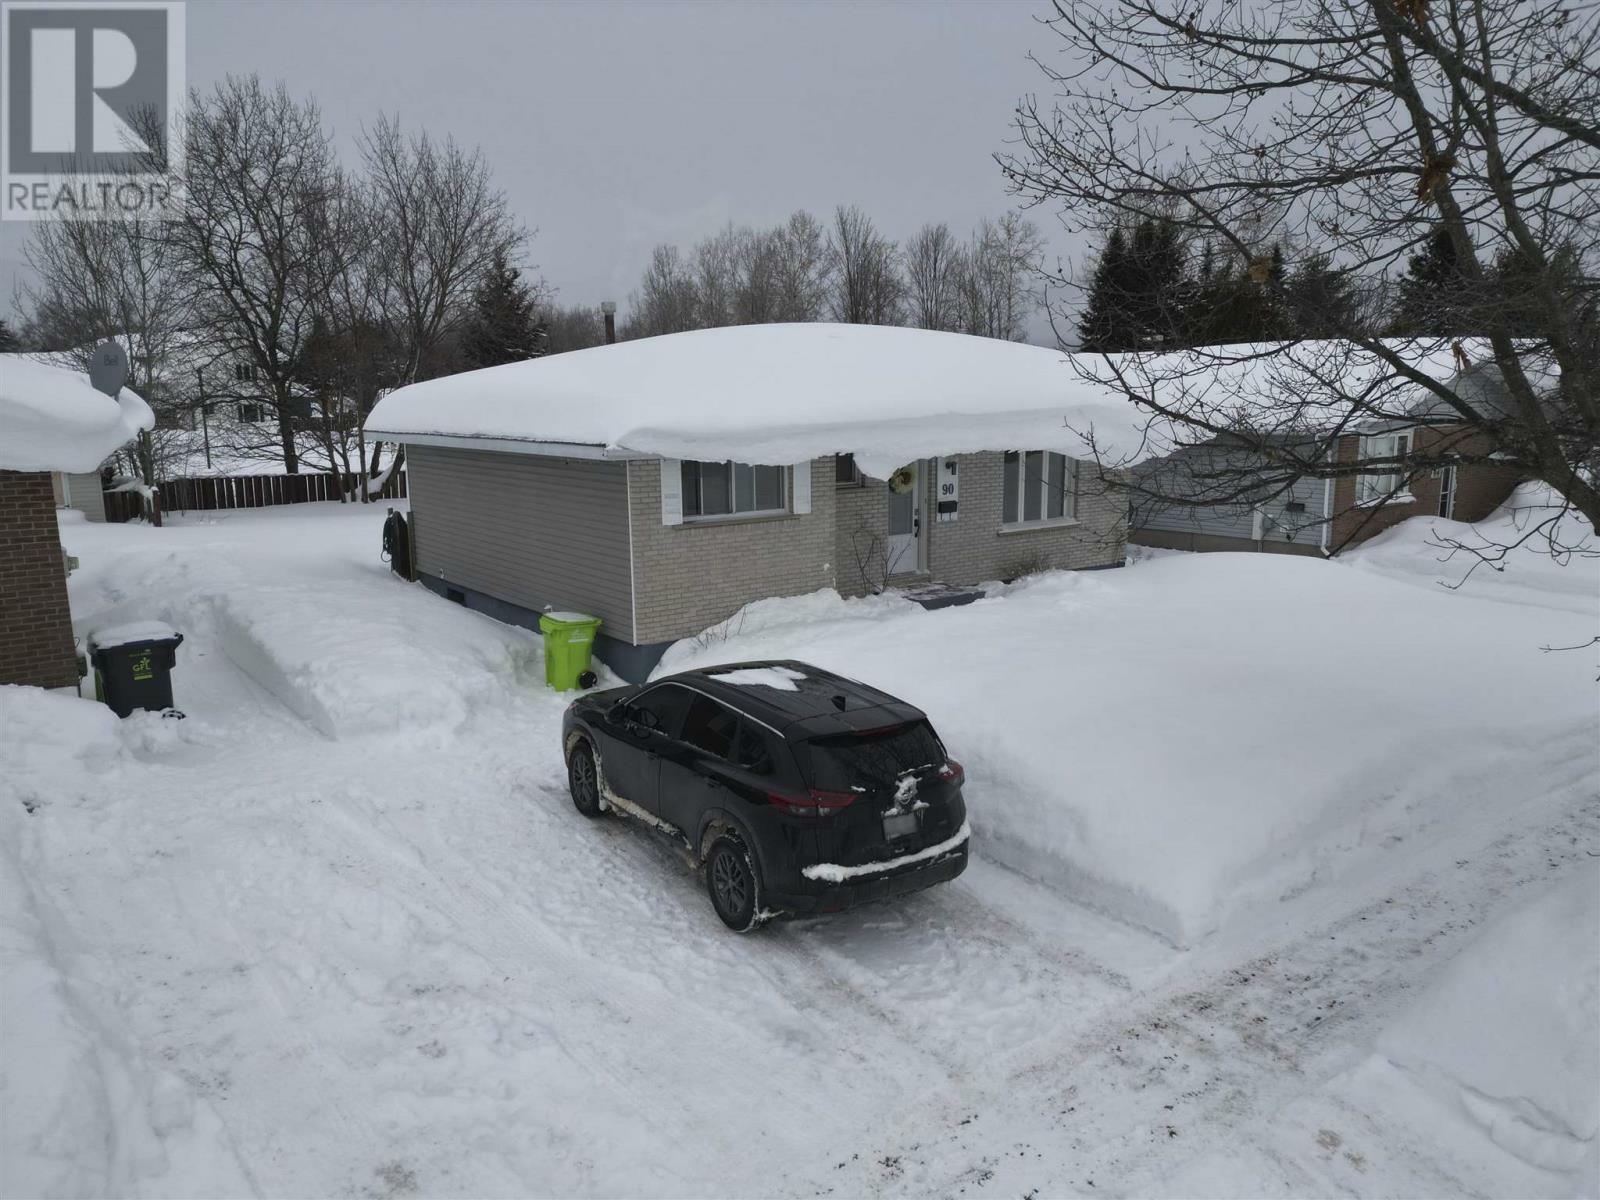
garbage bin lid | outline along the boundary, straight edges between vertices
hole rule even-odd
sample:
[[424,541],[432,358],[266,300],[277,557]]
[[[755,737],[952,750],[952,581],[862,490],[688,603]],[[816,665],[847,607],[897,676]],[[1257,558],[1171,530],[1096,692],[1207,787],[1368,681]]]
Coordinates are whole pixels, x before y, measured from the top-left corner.
[[152,620],[127,623],[93,630],[88,636],[88,644],[91,649],[164,641],[182,642],[182,636],[170,626],[162,622]]
[[561,611],[557,612],[546,612],[540,615],[554,622],[569,623],[583,623],[598,622],[599,619],[591,615],[577,612]]

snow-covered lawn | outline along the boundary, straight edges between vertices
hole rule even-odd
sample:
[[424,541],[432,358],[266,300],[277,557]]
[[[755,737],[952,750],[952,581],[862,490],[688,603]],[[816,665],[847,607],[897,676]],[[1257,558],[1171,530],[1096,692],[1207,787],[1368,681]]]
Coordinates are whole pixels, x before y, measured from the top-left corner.
[[722,930],[697,880],[635,828],[583,820],[566,799],[556,736],[563,700],[544,690],[537,640],[397,581],[377,559],[382,510],[311,504],[144,526],[63,525],[80,627],[160,619],[185,632],[174,689],[188,719],[113,718],[100,705],[0,688],[0,1193],[9,1195],[648,1195],[1595,1194],[1597,953],[1592,922],[1600,880],[1594,653],[1541,651],[1590,637],[1598,613],[1560,578],[1496,576],[1492,599],[1436,588],[1400,549],[1350,565],[1264,556],[1161,556],[1120,572],[1040,577],[970,607],[930,613],[890,597],[849,603],[824,595],[754,606],[718,637],[678,647],[671,665],[755,656],[806,658],[887,687],[926,708],[966,770],[977,857],[961,881],[899,903],[738,939]]

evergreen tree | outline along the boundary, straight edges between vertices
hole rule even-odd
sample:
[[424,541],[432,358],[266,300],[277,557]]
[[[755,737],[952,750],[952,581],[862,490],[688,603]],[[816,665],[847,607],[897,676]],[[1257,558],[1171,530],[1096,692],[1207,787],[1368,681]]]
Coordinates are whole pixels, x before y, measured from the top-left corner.
[[1321,251],[1313,251],[1304,258],[1290,275],[1287,282],[1288,332],[1299,338],[1331,338],[1360,328],[1360,301],[1351,275],[1334,269],[1330,255]]
[[544,353],[545,326],[535,316],[537,300],[534,290],[521,281],[519,270],[507,262],[503,256],[497,256],[490,272],[473,294],[471,311],[462,341],[462,356],[468,370],[534,358]]
[[1457,335],[1473,332],[1469,289],[1461,269],[1454,242],[1447,230],[1441,225],[1430,235],[1419,253],[1410,256],[1406,273],[1400,279],[1396,305],[1390,324],[1394,333],[1406,335]]
[[1080,323],[1080,337],[1085,350],[1106,351],[1170,347],[1182,344],[1186,336],[1186,314],[1192,288],[1187,265],[1187,247],[1181,231],[1173,222],[1155,216],[1138,219],[1129,229],[1114,227],[1098,262],[1086,311]]
[[17,352],[21,348],[19,339],[4,319],[0,317],[0,353],[10,353]]

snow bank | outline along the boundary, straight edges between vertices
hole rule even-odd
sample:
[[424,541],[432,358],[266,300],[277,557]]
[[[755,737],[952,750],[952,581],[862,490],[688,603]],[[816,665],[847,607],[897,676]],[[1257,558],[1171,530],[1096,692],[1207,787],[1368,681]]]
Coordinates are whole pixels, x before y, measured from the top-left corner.
[[103,460],[142,430],[153,429],[154,415],[141,398],[125,387],[115,401],[92,387],[86,373],[38,362],[26,355],[0,355],[0,470],[89,472],[97,469]]
[[1081,378],[1059,351],[992,339],[906,328],[814,323],[738,326],[664,335],[454,375],[400,388],[379,401],[367,423],[368,434],[399,438],[422,434],[586,444],[645,455],[783,463],[850,451],[866,473],[882,478],[913,457],[1027,446],[1087,457],[1083,434],[1092,428],[1104,451],[1136,452],[1142,420],[1117,392]]
[[[193,1097],[173,1072],[144,1059],[114,1009],[118,981],[79,939],[33,868],[40,825],[61,818],[60,809],[102,799],[114,786],[110,769],[127,759],[123,725],[103,704],[28,687],[0,686],[0,1014],[0,1197],[246,1194],[253,1191],[236,1164],[215,1111]],[[136,803],[138,799],[114,795],[113,802]]]
[[[1582,514],[1566,510],[1554,490],[1541,483],[1524,483],[1486,520],[1473,524],[1432,517],[1412,517],[1340,556],[1341,563],[1433,587],[1458,585],[1466,578],[1466,590],[1473,595],[1590,614],[1600,593],[1600,539]],[[1498,546],[1514,547],[1501,563],[1482,563],[1467,550],[1451,551],[1449,541],[1486,550]]]
[[848,602],[831,593],[760,602],[705,635],[671,647],[656,674],[726,662],[792,657],[868,681],[925,708],[966,773],[976,850],[1179,943],[1192,943],[1251,905],[1294,893],[1468,808],[1530,793],[1518,746],[1537,738],[1555,771],[1592,752],[1593,677],[1584,657],[1543,654],[1538,646],[1580,634],[1594,619],[1527,623],[1524,611],[1426,591],[1325,562],[1284,556],[1215,554],[1166,556],[1119,572],[1043,574],[968,606],[929,612],[890,597]]
[[1534,1167],[1572,1175],[1594,1187],[1600,1180],[1600,863],[1587,863],[1566,879],[1497,919],[1443,970],[1436,981],[1379,1039],[1378,1050],[1488,1135],[1498,1146]]

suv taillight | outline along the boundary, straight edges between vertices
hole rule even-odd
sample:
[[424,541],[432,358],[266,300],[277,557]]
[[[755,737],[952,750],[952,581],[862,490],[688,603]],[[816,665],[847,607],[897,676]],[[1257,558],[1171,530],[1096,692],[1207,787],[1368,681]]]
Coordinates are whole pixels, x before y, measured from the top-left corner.
[[792,795],[772,792],[767,793],[767,799],[777,810],[790,816],[816,818],[832,815],[854,803],[856,794],[848,792],[831,792],[813,788],[801,795]]
[[938,777],[941,781],[952,783],[959,785],[964,782],[964,769],[958,761],[951,759],[945,762],[939,769],[937,773]]

